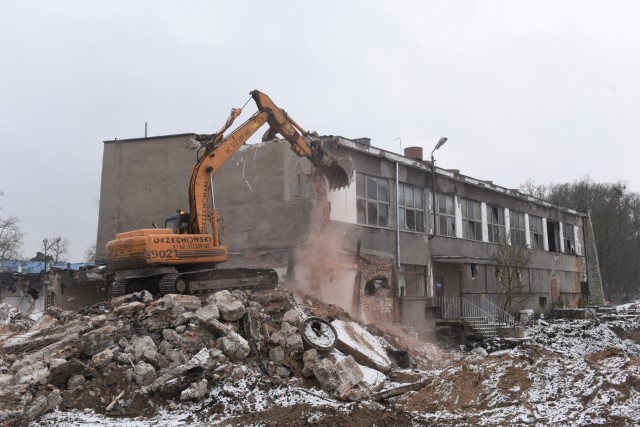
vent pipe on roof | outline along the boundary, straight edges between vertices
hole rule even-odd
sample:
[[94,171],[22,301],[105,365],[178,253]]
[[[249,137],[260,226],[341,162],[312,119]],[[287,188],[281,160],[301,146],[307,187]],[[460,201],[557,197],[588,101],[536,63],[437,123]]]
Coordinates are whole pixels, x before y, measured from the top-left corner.
[[147,138],[148,124],[148,122],[145,122],[145,128],[144,137]]
[[408,147],[404,149],[404,156],[413,160],[422,161],[423,161],[423,148],[419,146],[411,146],[413,147]]

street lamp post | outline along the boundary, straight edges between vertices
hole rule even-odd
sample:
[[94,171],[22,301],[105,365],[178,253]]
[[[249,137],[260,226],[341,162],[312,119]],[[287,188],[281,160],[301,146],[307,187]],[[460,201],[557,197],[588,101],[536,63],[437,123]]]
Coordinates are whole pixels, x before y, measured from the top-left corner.
[[43,242],[44,248],[44,271],[46,274],[47,268],[47,255],[48,243],[48,239],[44,238],[42,242]]
[[[57,237],[52,243],[51,241],[51,245],[49,245],[50,243],[47,238],[43,239],[44,253],[44,271],[46,274],[47,270],[47,253],[48,249],[53,248],[54,244],[58,245],[61,241],[61,237]],[[59,248],[56,249],[59,250]]]
[[433,222],[433,228],[432,233],[429,237],[431,240],[436,234],[436,206],[435,187],[436,173],[434,152],[440,148],[447,141],[447,137],[441,137],[431,153],[432,182],[432,200]]

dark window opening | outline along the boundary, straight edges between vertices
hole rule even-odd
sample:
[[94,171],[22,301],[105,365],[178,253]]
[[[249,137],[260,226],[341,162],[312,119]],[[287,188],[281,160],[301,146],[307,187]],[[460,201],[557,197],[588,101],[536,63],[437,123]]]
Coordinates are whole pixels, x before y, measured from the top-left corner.
[[575,243],[574,226],[570,224],[563,224],[563,234],[564,248],[564,252],[568,254],[575,254]]
[[388,278],[374,278],[367,282],[365,286],[365,295],[371,296],[375,295],[380,288],[388,289]]
[[401,267],[401,280],[404,281],[405,291],[405,295],[408,297],[422,297],[426,296],[426,266],[420,265],[413,265],[403,264]]
[[537,216],[529,215],[530,241],[530,245],[532,249],[544,249],[543,238],[542,218]]
[[550,221],[547,221],[547,231],[548,243],[549,251],[554,252],[559,252],[558,241],[558,223]]
[[526,235],[525,237],[526,230],[524,213],[515,211],[510,211],[510,237],[511,245],[516,246],[526,246]]
[[482,237],[481,208],[480,202],[467,199],[461,199],[463,238],[481,241]]
[[476,278],[477,272],[477,264],[470,264],[471,274],[471,276],[472,280]]
[[488,230],[488,238],[489,242],[502,244],[506,244],[506,230],[504,213],[504,209],[501,207],[486,205]]
[[436,222],[435,226],[436,228],[436,234],[441,235],[455,237],[456,234],[455,229],[455,214],[454,195],[439,193],[436,196]]
[[400,212],[400,225],[401,229],[422,232],[425,230],[424,223],[424,207],[423,192],[421,188],[408,184],[400,183],[398,197]]

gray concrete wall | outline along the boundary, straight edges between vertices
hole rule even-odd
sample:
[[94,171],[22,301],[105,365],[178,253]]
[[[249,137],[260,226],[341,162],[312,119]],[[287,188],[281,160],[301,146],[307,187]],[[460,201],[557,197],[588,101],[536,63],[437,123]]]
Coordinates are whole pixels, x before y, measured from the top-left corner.
[[114,238],[117,233],[142,228],[151,228],[153,222],[162,228],[166,216],[173,214],[179,209],[188,210],[188,184],[191,170],[196,160],[196,150],[187,142],[193,134],[183,134],[163,137],[114,141],[105,141],[104,145],[98,227],[96,249],[96,261],[104,261],[106,243]]
[[309,161],[299,157],[291,151],[289,142],[270,142],[261,144],[259,147],[249,146],[235,154],[220,170],[214,180],[217,210],[224,220],[227,232],[227,244],[231,251],[240,251],[245,248],[286,248],[303,243],[310,229],[311,215],[314,204],[314,195],[310,180],[313,168]]

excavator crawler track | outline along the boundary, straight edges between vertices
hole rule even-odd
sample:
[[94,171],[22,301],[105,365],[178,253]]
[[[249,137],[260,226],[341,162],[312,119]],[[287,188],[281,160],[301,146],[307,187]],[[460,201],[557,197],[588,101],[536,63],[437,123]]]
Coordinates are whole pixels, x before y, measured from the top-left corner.
[[[255,290],[274,289],[278,283],[278,276],[276,271],[271,269],[209,269],[190,272],[161,274],[144,277],[134,277],[115,280],[111,286],[111,298],[135,291],[147,290],[156,296],[168,294],[193,294],[193,295],[214,293],[220,290]],[[128,286],[131,282],[133,286]]]

